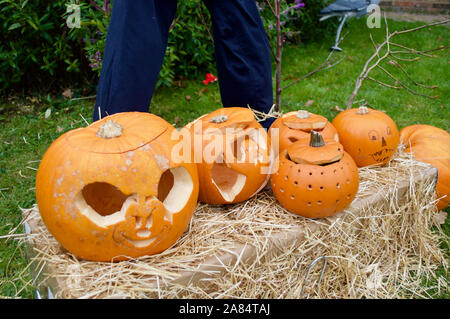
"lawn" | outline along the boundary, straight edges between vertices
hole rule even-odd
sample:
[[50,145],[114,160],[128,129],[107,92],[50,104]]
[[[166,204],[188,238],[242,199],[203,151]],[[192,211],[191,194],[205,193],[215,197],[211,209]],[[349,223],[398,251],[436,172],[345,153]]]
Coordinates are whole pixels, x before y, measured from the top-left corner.
[[[90,99],[72,101],[61,96],[35,96],[12,98],[0,102],[0,121],[3,128],[0,135],[0,297],[32,297],[33,290],[28,284],[31,278],[24,255],[24,246],[11,239],[1,239],[22,220],[20,208],[30,208],[35,202],[34,185],[36,172],[40,159],[53,140],[68,130],[86,125],[86,121],[91,122],[94,101]],[[435,89],[416,88],[401,72],[392,65],[388,66],[389,70],[398,75],[400,79],[419,92],[439,97],[431,99],[409,93],[405,90],[395,90],[367,80],[363,85],[356,98],[357,104],[366,103],[372,107],[384,111],[394,119],[400,129],[405,126],[418,123],[429,124],[450,130],[449,102],[450,92],[450,78],[448,49],[434,52],[438,57],[433,58],[423,57],[417,62],[403,62],[404,66],[415,80],[426,85],[437,85]],[[318,72],[284,91],[282,97],[282,112],[303,108],[323,115],[331,120],[338,112],[336,107],[344,108],[350,96],[356,79],[360,73],[366,60],[373,54],[373,46],[368,33],[372,33],[375,43],[381,43],[384,39],[384,25],[379,29],[367,29],[364,20],[353,20],[345,28],[343,34],[348,33],[341,46],[344,50],[332,56],[343,60],[330,69]],[[199,116],[220,107],[220,95],[217,83],[205,86],[200,79],[181,81],[172,87],[157,89],[149,110],[179,127]],[[283,74],[284,84],[313,70],[327,58],[334,37],[330,36],[320,42],[287,46],[284,51]],[[448,27],[441,26],[399,36],[395,41],[406,46],[424,50],[450,45]],[[417,26],[423,23],[413,23],[389,21],[391,31]],[[450,223],[448,218],[444,226],[447,238],[443,238],[442,248],[448,253],[448,237],[450,233]],[[449,292],[429,289],[434,298],[450,298]],[[372,76],[384,82],[389,82],[388,77],[376,69]],[[436,276],[448,277],[448,270],[440,269]],[[81,88],[71,88],[76,97]],[[431,288],[433,282],[423,283]]]

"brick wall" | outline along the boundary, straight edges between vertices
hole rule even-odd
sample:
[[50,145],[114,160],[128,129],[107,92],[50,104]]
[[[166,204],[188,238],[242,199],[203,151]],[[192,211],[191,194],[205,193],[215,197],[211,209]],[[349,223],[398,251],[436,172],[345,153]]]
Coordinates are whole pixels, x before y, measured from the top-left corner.
[[450,14],[450,0],[381,0],[380,6],[384,9],[395,11],[412,12],[417,13],[440,14]]

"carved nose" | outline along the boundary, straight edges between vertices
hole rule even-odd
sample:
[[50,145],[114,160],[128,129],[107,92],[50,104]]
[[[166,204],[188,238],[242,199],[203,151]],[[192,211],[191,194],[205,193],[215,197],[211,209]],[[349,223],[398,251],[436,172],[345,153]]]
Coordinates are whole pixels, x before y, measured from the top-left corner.
[[145,238],[149,237],[153,233],[158,233],[158,229],[155,229],[161,227],[163,220],[165,210],[163,205],[156,197],[152,197],[146,199],[144,203],[140,205],[137,211],[137,214],[133,216],[136,221],[136,234],[140,237]]
[[386,146],[386,142],[383,136],[382,139],[382,147],[385,147]]

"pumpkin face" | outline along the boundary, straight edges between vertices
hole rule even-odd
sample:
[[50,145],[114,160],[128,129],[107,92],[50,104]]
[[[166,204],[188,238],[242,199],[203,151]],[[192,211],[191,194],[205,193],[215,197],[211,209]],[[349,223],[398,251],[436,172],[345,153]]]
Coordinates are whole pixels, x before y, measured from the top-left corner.
[[349,153],[355,161],[359,168],[370,165],[383,165],[390,161],[390,160],[395,153],[399,144],[399,133],[396,125],[392,119],[383,112],[364,107],[360,107],[344,111],[338,114],[332,122],[339,135],[339,140],[344,147],[345,151]]
[[185,127],[191,134],[194,151],[194,157],[198,167],[200,188],[199,193],[199,200],[204,203],[213,204],[230,204],[245,201],[254,195],[267,184],[269,176],[269,171],[273,162],[270,150],[268,137],[266,132],[256,120],[252,111],[246,108],[232,107],[230,108],[222,108],[204,116],[189,124]]
[[301,143],[295,143],[279,154],[279,171],[271,176],[271,185],[275,196],[282,206],[292,213],[311,218],[321,218],[331,216],[345,209],[353,200],[358,190],[359,182],[358,169],[350,155],[346,153],[340,143],[333,141],[324,142],[320,134],[313,131],[310,145]]
[[325,140],[332,139],[338,142],[339,140],[338,133],[331,123],[324,117],[320,115],[314,114],[304,110],[300,110],[287,113],[281,116],[281,117],[274,121],[269,130],[269,136],[272,140],[276,140],[275,135],[275,129],[278,129],[279,150],[280,152],[287,148],[295,142],[302,142],[308,145],[310,138],[310,132],[313,130],[320,132]]
[[198,176],[195,164],[179,163],[171,160],[172,147],[178,142],[171,137],[174,127],[159,117],[147,113],[131,112],[112,115],[83,128],[70,131],[61,136],[49,147],[40,164],[36,180],[36,196],[39,209],[43,220],[50,232],[68,251],[83,259],[99,261],[115,261],[158,253],[170,247],[184,232],[193,214],[198,199]]
[[437,197],[441,198],[437,204],[437,209],[444,209],[450,204],[450,134],[443,130],[429,125],[422,125],[413,125],[403,128],[400,132],[402,142],[406,147],[405,152],[412,153],[416,159],[430,164],[437,168],[438,172],[438,179],[436,189]]

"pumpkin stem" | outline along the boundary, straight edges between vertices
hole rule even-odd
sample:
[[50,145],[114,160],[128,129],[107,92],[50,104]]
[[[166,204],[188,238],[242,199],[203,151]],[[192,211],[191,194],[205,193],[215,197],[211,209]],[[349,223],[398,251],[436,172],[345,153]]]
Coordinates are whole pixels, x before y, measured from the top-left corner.
[[299,110],[296,115],[297,118],[300,119],[306,119],[310,117],[310,113],[308,111],[304,110]]
[[98,136],[102,138],[107,139],[118,137],[122,136],[122,131],[123,129],[121,125],[109,119],[106,123],[102,124],[96,134]]
[[311,130],[310,139],[310,146],[313,147],[321,147],[325,146],[325,143],[321,134],[320,133],[313,130]]
[[210,118],[210,122],[218,124],[225,122],[228,120],[228,116],[224,115],[218,115],[216,116],[211,119]]
[[359,115],[364,115],[369,113],[369,109],[368,108],[364,106],[360,106],[357,112],[355,113]]

